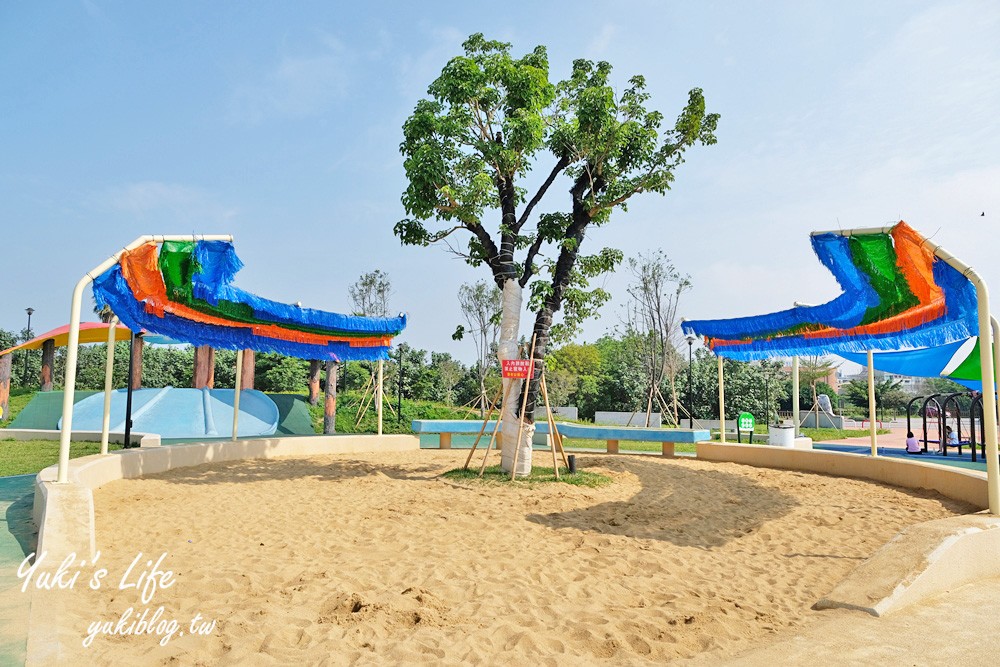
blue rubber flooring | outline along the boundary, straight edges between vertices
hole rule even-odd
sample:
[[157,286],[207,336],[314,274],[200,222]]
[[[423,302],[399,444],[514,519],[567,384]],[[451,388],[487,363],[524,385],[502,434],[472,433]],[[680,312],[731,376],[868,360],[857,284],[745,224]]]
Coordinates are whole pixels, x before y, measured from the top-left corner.
[[27,555],[33,551],[36,535],[31,519],[35,474],[8,477],[0,477],[0,665],[23,665],[26,657],[27,619],[29,608],[28,594],[19,592],[20,581],[17,577],[17,569]]

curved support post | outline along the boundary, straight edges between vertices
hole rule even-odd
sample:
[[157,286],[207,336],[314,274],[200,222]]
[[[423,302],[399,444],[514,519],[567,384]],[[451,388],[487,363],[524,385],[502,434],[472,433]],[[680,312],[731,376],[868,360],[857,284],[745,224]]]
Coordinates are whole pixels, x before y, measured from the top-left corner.
[[113,368],[116,339],[116,329],[119,319],[114,315],[109,322],[106,363],[103,416],[102,423],[102,431],[100,445],[100,453],[104,455],[108,454],[108,449],[110,426],[110,413],[111,397],[113,389]]
[[66,357],[66,371],[63,398],[62,421],[57,479],[57,483],[67,483],[70,446],[79,343],[79,327],[81,319],[81,310],[84,290],[98,276],[118,262],[122,254],[149,242],[161,244],[165,241],[182,241],[215,240],[232,241],[232,235],[183,235],[161,236],[145,235],[139,237],[88,272],[77,283],[72,294]]

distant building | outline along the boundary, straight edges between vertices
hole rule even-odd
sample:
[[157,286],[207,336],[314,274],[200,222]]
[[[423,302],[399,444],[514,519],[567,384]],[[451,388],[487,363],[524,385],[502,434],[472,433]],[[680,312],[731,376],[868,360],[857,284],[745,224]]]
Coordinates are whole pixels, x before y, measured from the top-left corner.
[[[875,370],[874,375],[876,382],[888,379],[899,383],[900,389],[905,392],[911,394],[918,394],[923,390],[925,378],[909,376]],[[846,375],[841,378],[845,381],[858,380],[863,382],[867,382],[867,369],[865,366],[861,372],[853,375]]]

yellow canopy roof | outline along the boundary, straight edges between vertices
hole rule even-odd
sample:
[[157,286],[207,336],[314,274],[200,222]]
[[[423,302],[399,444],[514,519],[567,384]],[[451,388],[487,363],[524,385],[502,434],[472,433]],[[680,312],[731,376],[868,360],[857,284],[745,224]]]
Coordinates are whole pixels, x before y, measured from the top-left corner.
[[[67,345],[69,334],[69,326],[68,324],[40,335],[28,341],[0,352],[0,357],[20,349],[30,350],[40,349],[46,340],[55,340],[55,347],[62,347]],[[106,342],[108,338],[108,324],[102,323],[80,323],[79,341],[81,344]],[[116,325],[115,341],[130,340],[131,332],[126,326]]]

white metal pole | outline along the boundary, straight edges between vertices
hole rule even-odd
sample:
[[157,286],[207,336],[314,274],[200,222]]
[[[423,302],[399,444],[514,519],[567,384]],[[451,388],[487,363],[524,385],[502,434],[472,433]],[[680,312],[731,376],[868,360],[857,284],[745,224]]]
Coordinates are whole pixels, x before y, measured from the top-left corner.
[[[799,436],[800,412],[800,386],[799,363],[799,358],[797,355],[792,357],[792,408],[795,436]],[[818,428],[820,424],[818,422],[814,425]]]
[[867,355],[868,389],[869,411],[870,415],[869,424],[869,428],[871,444],[871,456],[877,456],[876,415],[876,405],[874,389],[874,380],[873,351],[868,349]]
[[79,330],[83,293],[84,289],[97,277],[117,263],[122,254],[148,242],[161,243],[169,241],[221,240],[232,241],[232,235],[156,235],[145,235],[139,237],[87,273],[76,285],[72,294],[66,358],[66,373],[64,387],[57,483],[68,483],[68,467],[69,459],[79,342]]
[[117,317],[113,316],[109,323],[107,347],[105,383],[102,428],[100,452],[103,455],[108,454],[108,450],[110,423],[110,413],[111,399],[113,388],[113,368],[116,339],[116,329],[118,321]]
[[233,417],[232,438],[233,441],[237,440],[240,402],[242,378],[243,355],[244,353],[243,349],[238,349],[236,358]]
[[724,362],[723,357],[718,356],[718,381],[719,403],[720,435],[720,442],[725,443],[726,439],[725,412],[724,406],[725,402],[724,373]]
[[377,433],[382,436],[383,432],[383,372],[384,362],[380,359],[378,363],[378,372],[377,395],[378,405],[377,409],[378,425]]

